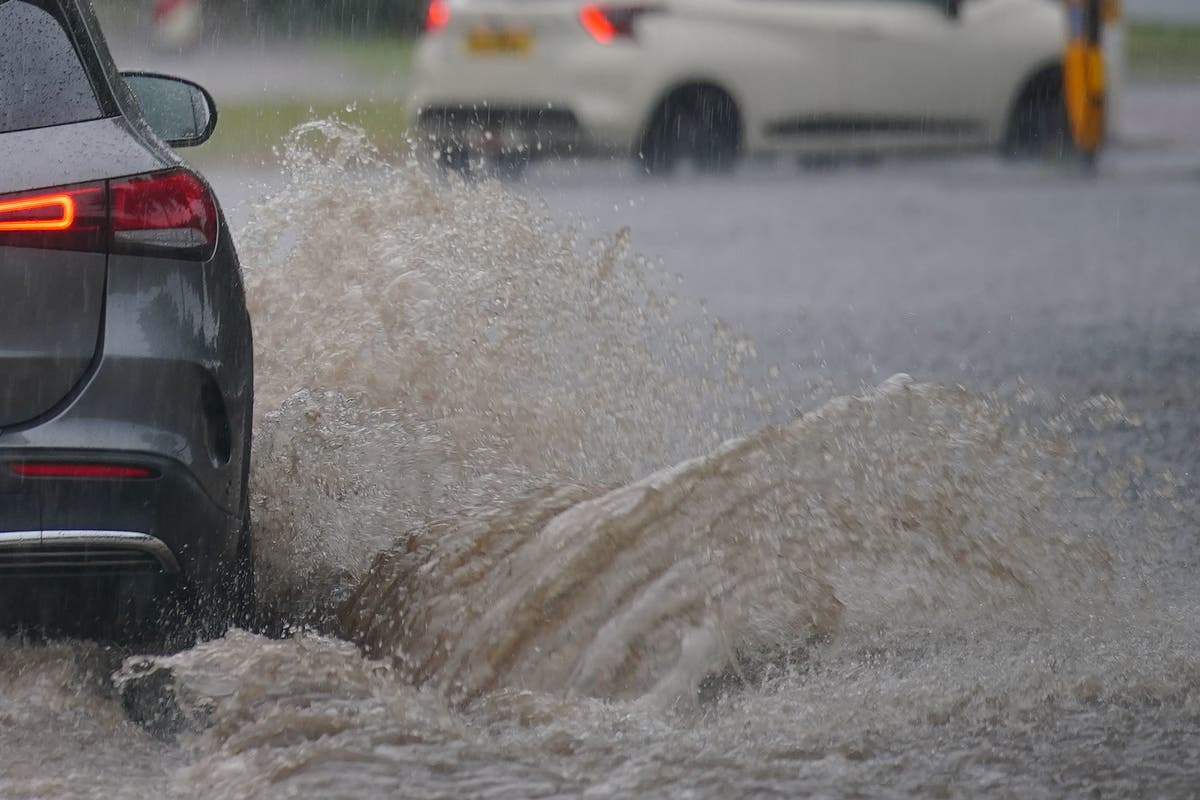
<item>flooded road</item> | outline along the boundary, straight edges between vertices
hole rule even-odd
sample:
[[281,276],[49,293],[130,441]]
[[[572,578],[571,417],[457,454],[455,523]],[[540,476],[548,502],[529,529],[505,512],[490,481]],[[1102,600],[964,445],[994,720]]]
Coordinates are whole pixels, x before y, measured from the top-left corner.
[[130,721],[111,677],[130,653],[82,643],[0,642],[0,797],[1063,797],[1195,796],[1200,780],[1200,663],[1196,467],[1200,159],[1120,158],[1094,183],[1050,166],[999,164],[989,159],[811,172],[751,167],[732,177],[646,182],[609,165],[548,166],[514,187],[454,184],[374,163],[352,135],[313,133],[263,199],[237,175],[215,176],[238,229],[258,347],[258,419],[253,483],[262,606],[312,628],[279,642],[244,632],[123,671],[163,667],[177,719],[155,731]]

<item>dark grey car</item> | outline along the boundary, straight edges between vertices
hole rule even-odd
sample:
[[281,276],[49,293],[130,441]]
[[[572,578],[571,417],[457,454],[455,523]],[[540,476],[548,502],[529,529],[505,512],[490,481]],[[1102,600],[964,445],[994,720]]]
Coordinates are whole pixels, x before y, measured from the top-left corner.
[[47,609],[59,596],[77,601],[76,615],[117,619],[145,615],[172,586],[183,587],[207,618],[231,620],[246,612],[253,591],[247,489],[253,387],[251,335],[240,268],[223,216],[206,181],[183,164],[170,145],[196,144],[210,136],[217,114],[210,97],[194,84],[153,75],[122,75],[116,71],[88,0],[0,0],[0,616],[37,596],[36,608]]

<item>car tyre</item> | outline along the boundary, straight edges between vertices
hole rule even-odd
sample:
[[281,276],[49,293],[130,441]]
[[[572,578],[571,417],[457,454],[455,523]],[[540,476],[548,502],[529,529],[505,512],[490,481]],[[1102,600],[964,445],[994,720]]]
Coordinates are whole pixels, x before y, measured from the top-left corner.
[[178,648],[190,646],[196,642],[222,637],[232,626],[252,631],[257,629],[256,574],[249,510],[244,513],[235,560],[229,564],[221,585],[207,589],[185,580],[175,582],[162,607],[163,611],[160,625],[165,638],[171,647]]
[[1058,66],[1041,70],[1027,81],[1018,95],[1011,110],[1003,148],[1003,153],[1009,157],[1062,159],[1074,153],[1064,101],[1062,71]]
[[445,142],[437,145],[434,149],[434,162],[443,173],[453,173],[468,177],[471,171],[471,159],[472,155],[469,149],[464,145],[452,142]]
[[200,622],[200,631],[204,639],[222,635],[231,627],[253,630],[256,623],[256,575],[251,518],[247,508],[243,515],[236,556],[231,568],[227,585],[217,589],[214,597],[205,599],[201,593],[195,597],[204,605],[198,611],[197,618]]
[[254,554],[251,516],[248,509],[244,512],[242,527],[233,576],[234,583],[229,600],[228,624],[248,630],[254,630],[257,621],[256,608],[256,566]]
[[530,156],[527,152],[512,150],[514,151],[502,151],[491,156],[488,162],[492,173],[498,178],[508,182],[517,182],[523,178],[526,170],[530,163]]
[[741,125],[739,113],[733,99],[718,87],[696,86],[679,89],[670,93],[656,109],[641,138],[637,154],[642,168],[649,175],[663,175],[671,173],[681,161],[690,159],[701,172],[717,172],[732,168],[740,152]]

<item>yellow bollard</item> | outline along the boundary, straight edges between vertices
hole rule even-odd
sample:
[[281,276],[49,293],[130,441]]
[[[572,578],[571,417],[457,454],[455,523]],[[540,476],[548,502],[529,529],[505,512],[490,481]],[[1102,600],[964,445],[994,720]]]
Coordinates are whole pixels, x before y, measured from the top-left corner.
[[1105,70],[1101,34],[1105,19],[1118,13],[1119,6],[1110,0],[1067,0],[1068,25],[1068,39],[1063,62],[1064,97],[1073,140],[1078,151],[1089,161],[1094,161],[1105,138],[1106,94]]

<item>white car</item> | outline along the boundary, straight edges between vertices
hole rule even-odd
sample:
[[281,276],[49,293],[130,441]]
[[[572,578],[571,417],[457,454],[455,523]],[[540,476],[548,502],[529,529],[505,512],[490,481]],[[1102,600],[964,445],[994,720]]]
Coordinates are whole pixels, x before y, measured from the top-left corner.
[[478,154],[502,158],[552,152],[601,152],[635,155],[651,171],[665,171],[684,158],[703,168],[719,168],[743,153],[843,154],[995,146],[1018,152],[1063,146],[1065,119],[1061,94],[1061,62],[1067,17],[1061,0],[540,0],[433,0],[416,54],[413,104],[420,136],[448,160]]

